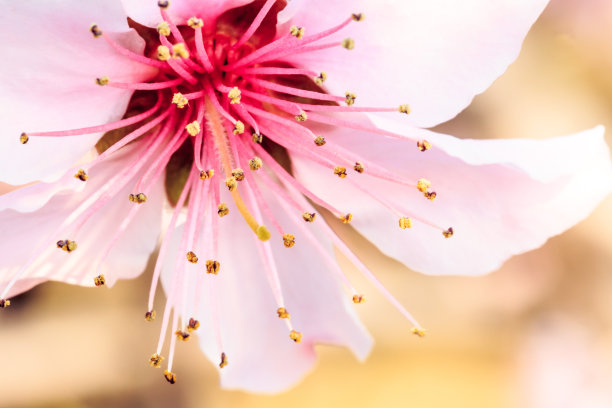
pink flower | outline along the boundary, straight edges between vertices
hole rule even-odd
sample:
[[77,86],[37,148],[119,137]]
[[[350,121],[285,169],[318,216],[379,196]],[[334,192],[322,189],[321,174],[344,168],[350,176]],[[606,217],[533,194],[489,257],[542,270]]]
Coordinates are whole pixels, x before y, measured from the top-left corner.
[[[5,238],[0,285],[0,306],[7,307],[11,297],[49,279],[99,287],[139,275],[162,235],[146,316],[154,320],[153,302],[159,278],[169,299],[163,311],[159,346],[151,358],[152,366],[165,366],[166,380],[174,382],[172,362],[176,341],[190,338],[195,329],[205,355],[221,367],[222,386],[271,392],[293,385],[315,362],[314,344],[319,342],[347,346],[363,359],[373,343],[354,313],[352,304],[365,300],[334,262],[332,243],[353,261],[415,326],[414,334],[423,335],[421,327],[331,230],[319,212],[321,208],[352,225],[385,252],[414,269],[429,274],[482,274],[497,268],[508,257],[537,247],[587,216],[612,187],[612,171],[601,127],[566,137],[542,141],[527,140],[487,141],[460,140],[423,129],[452,118],[502,73],[519,52],[521,41],[547,1],[482,0],[433,2],[294,0],[285,8],[284,0],[175,1],[172,5],[145,0],[65,1],[13,3],[2,15],[6,61],[1,94],[5,116],[0,180],[14,184],[36,183],[0,197],[0,220]],[[165,340],[168,325],[177,336]]]

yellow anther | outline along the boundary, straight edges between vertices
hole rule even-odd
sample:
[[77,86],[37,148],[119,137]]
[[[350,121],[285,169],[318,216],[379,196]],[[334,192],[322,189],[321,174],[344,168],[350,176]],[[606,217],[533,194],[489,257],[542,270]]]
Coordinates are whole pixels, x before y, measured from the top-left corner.
[[172,46],[172,57],[176,59],[188,59],[190,56],[189,52],[186,47],[184,43],[177,43]]
[[334,174],[341,178],[345,178],[347,175],[347,171],[345,167],[341,166],[336,166],[334,169]]
[[[164,371],[164,376],[169,383],[171,384],[175,384],[176,380],[176,375],[173,373],[167,370]],[[160,2],[157,3],[161,3],[161,0]],[[168,3],[167,1],[166,3]]]
[[230,104],[239,104],[241,100],[241,92],[239,88],[237,87],[233,87],[228,93],[228,97],[230,100]]
[[351,222],[353,217],[351,213],[348,213],[348,214],[341,216],[340,219],[342,222],[343,223],[347,224]]
[[102,31],[97,24],[92,24],[89,29],[95,38],[102,36],[103,32]]
[[365,17],[363,13],[353,13],[351,16],[353,20],[354,21],[358,22],[363,21],[363,20]]
[[169,7],[170,3],[170,1],[168,0],[159,0],[157,4],[158,4],[158,7],[165,9]]
[[356,162],[353,168],[356,172],[361,173],[363,173],[365,169],[362,163],[360,162]]
[[261,144],[263,141],[263,136],[261,134],[253,133],[252,136],[252,141],[255,143]]
[[187,326],[187,330],[190,332],[197,330],[200,326],[200,325],[199,321],[193,318],[190,318]]
[[220,264],[218,261],[214,260],[207,260],[206,263],[206,271],[208,274],[212,274],[217,275],[220,269]]
[[7,299],[0,299],[0,308],[6,308],[10,306],[11,305],[11,301]]
[[209,169],[207,170],[202,170],[200,173],[200,178],[203,180],[209,179],[213,177],[214,175],[214,169]]
[[354,104],[356,99],[356,95],[355,94],[350,92],[346,92],[345,95],[345,103],[349,106],[353,105]]
[[326,141],[324,137],[322,136],[318,136],[314,139],[314,143],[318,146],[322,146],[326,144]]
[[234,176],[226,178],[225,183],[225,184],[230,192],[232,192],[236,189],[237,185],[237,181],[235,177]]
[[325,72],[321,72],[318,76],[314,77],[314,81],[317,85],[321,86],[326,80],[327,79],[327,75]]
[[184,331],[179,330],[175,332],[175,334],[178,340],[187,341],[190,339],[190,335],[188,332],[184,332]]
[[299,331],[292,330],[289,335],[289,336],[294,342],[299,343],[301,342],[302,338],[302,333],[298,332]]
[[282,319],[289,319],[290,317],[290,315],[286,309],[287,308],[281,307],[280,306],[277,310],[278,317]]
[[104,86],[108,84],[109,82],[109,78],[108,76],[104,76],[95,79],[96,84],[100,86]]
[[243,181],[245,177],[244,172],[242,169],[238,168],[232,170],[232,177],[238,182]]
[[399,227],[402,229],[407,229],[412,227],[412,222],[411,218],[407,217],[403,217],[399,219]]
[[159,368],[161,365],[161,363],[164,358],[158,354],[156,353],[152,355],[149,361],[149,363],[152,367]]
[[243,122],[240,121],[236,121],[235,126],[234,124],[233,134],[237,135],[238,134],[243,134],[245,130],[245,126]]
[[410,106],[407,104],[402,104],[404,105],[400,105],[398,109],[400,113],[409,114],[411,111]]
[[99,276],[94,277],[94,285],[98,287],[103,286],[106,284],[106,280],[104,275],[103,274],[97,275]]
[[166,37],[170,35],[171,33],[170,27],[168,23],[169,22],[163,21],[157,25],[157,29],[158,33]]
[[290,34],[298,39],[302,39],[305,33],[305,29],[303,27],[291,26],[289,32],[290,30]]
[[418,141],[417,142],[417,146],[420,151],[423,152],[427,150],[431,149],[431,143],[426,140],[420,140]]
[[186,253],[186,257],[189,262],[194,264],[198,262],[198,258],[194,252],[190,251]]
[[424,193],[424,196],[431,201],[434,201],[437,196],[437,193],[434,191],[429,192],[429,191]]
[[428,189],[431,186],[431,182],[429,180],[422,178],[417,181],[417,185],[416,186],[419,191],[423,193],[426,193]]
[[139,193],[137,194],[130,194],[129,197],[129,201],[139,204],[141,204],[147,201],[148,197],[143,193]]
[[282,238],[283,238],[284,246],[288,248],[290,248],[294,246],[295,244],[295,236],[292,234],[284,234]]
[[178,92],[174,94],[172,99],[172,103],[177,105],[177,107],[181,109],[188,105],[189,101],[182,93]]
[[195,136],[200,133],[201,130],[200,123],[196,120],[186,125],[185,128],[189,134],[189,135],[194,136]]
[[159,45],[157,48],[157,59],[161,61],[165,61],[169,60],[171,56],[170,51],[168,47],[163,45]]
[[194,17],[189,18],[188,22],[187,20],[187,25],[192,28],[194,29],[199,28],[203,26],[203,22],[202,19],[198,18],[194,16]]
[[227,366],[228,362],[227,358],[226,353],[222,352],[221,355],[219,366],[221,368],[225,368],[223,367]]
[[269,231],[266,226],[262,225],[261,225],[259,226],[258,226],[255,232],[258,238],[262,241],[266,241],[270,239],[271,235]]
[[152,311],[147,311],[145,314],[145,320],[150,322],[155,320],[156,314],[155,310],[150,310]]
[[249,160],[249,167],[252,171],[256,171],[260,169],[261,168],[263,164],[262,159],[256,156]]
[[218,213],[219,217],[223,217],[227,215],[229,212],[229,210],[226,204],[224,203],[222,203],[218,205]]
[[63,250],[67,252],[71,252],[77,249],[77,242],[73,241],[67,239],[65,240],[61,240],[56,242],[57,248],[58,248]]
[[24,144],[28,143],[29,139],[29,137],[24,131],[20,136],[20,143]]
[[304,212],[302,215],[303,220],[307,222],[312,222],[314,221],[316,217],[316,213],[312,213]]
[[347,38],[342,41],[342,47],[348,50],[352,50],[354,49],[355,43],[353,39],[351,38]]
[[84,170],[83,169],[79,169],[77,173],[73,176],[77,179],[82,181],[86,181],[88,180],[88,176]]
[[412,333],[417,336],[422,338],[425,336],[426,332],[426,330],[422,328],[413,327],[411,330]]
[[449,238],[453,236],[454,235],[454,231],[452,227],[449,227],[449,228],[445,230],[442,232],[444,237],[447,238]]
[[306,112],[302,111],[301,110],[300,114],[296,115],[295,117],[296,121],[301,122],[305,122],[307,120],[307,116]]
[[364,303],[366,300],[365,296],[361,294],[356,294],[352,296],[353,303],[358,304]]

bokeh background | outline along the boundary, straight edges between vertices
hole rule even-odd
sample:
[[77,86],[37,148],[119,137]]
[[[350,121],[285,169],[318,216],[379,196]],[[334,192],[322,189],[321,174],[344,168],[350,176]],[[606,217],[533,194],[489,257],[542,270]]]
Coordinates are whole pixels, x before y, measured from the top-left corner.
[[[347,350],[319,346],[319,361],[315,370],[293,389],[278,395],[258,395],[219,389],[216,368],[205,359],[194,341],[178,345],[175,367],[180,380],[172,387],[146,363],[157,342],[158,325],[147,324],[142,318],[150,279],[150,272],[136,280],[118,283],[112,290],[87,289],[55,283],[44,284],[18,299],[7,313],[0,313],[0,407],[270,407],[462,407],[587,408],[612,407],[612,196],[607,199],[587,220],[535,251],[511,259],[499,270],[482,278],[422,277],[383,255],[355,233],[345,236],[379,277],[429,330],[424,340],[410,335],[410,325],[340,257],[341,263],[368,295],[368,302],[358,308],[377,343],[366,363],[359,363]],[[602,123],[608,127],[607,143],[612,144],[612,2],[608,0],[554,0],[529,34],[517,62],[464,112],[437,130],[463,137],[520,137],[543,138],[572,133]]]

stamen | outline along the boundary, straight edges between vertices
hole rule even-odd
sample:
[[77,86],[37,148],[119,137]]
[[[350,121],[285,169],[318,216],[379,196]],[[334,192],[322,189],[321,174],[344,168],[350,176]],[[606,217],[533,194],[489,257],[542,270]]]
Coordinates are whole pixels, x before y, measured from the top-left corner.
[[426,140],[420,140],[418,141],[417,142],[417,146],[420,151],[423,152],[427,150],[431,149],[431,144]]
[[182,93],[178,92],[174,94],[172,99],[172,103],[177,105],[177,107],[181,109],[188,105],[189,101]]
[[302,39],[305,33],[305,29],[302,27],[298,27],[294,25],[290,27],[290,34],[300,40]]
[[346,92],[345,97],[345,103],[349,106],[353,105],[356,99],[356,95],[354,93]]
[[103,33],[102,31],[97,24],[92,24],[90,27],[90,31],[93,35],[96,38],[101,37]]
[[363,173],[365,169],[362,163],[360,162],[356,162],[353,168],[357,173]]
[[431,185],[431,183],[429,180],[422,178],[417,181],[417,185],[416,186],[419,191],[425,193]]
[[340,178],[346,178],[347,174],[347,172],[346,167],[338,166],[337,165],[334,169],[334,174]]
[[239,182],[244,180],[245,177],[243,169],[237,168],[233,170],[232,171],[232,176],[235,180]]
[[171,58],[171,54],[169,49],[167,46],[163,45],[159,45],[157,48],[157,56],[158,60],[163,61],[167,61]]
[[306,222],[312,222],[314,221],[316,217],[316,213],[314,213],[304,212],[302,215],[303,220]]
[[[169,383],[171,384],[175,384],[176,380],[176,375],[173,373],[167,370],[164,371],[164,376]],[[157,3],[161,3],[163,1],[161,1]],[[168,3],[167,0],[166,3]]]
[[223,217],[229,214],[229,209],[226,204],[227,203],[222,203],[218,205],[218,213],[219,217]]
[[226,178],[225,183],[226,186],[230,192],[234,192],[235,191],[237,186],[237,182],[236,178],[232,176],[233,177],[230,177]]
[[206,263],[206,271],[208,274],[212,274],[217,275],[220,269],[220,264],[218,261],[214,260],[207,260]]
[[243,134],[245,130],[245,126],[243,122],[239,121],[235,121],[237,122],[234,124],[233,134],[237,135],[239,134]]
[[299,343],[301,342],[303,335],[302,337],[302,333],[298,332],[299,331],[292,330],[289,335],[289,336],[294,342]]
[[189,251],[188,253],[187,251],[186,257],[189,262],[194,264],[198,262],[198,258],[194,252],[193,251]]
[[151,366],[152,367],[159,368],[161,367],[161,363],[164,358],[158,354],[156,353],[152,355],[149,361],[149,363]]
[[347,214],[340,217],[339,218],[342,223],[347,224],[351,222],[352,221],[353,215],[350,213]]
[[278,317],[282,319],[288,319],[291,317],[286,308],[282,307],[281,307],[277,309],[277,311]]
[[426,333],[425,329],[421,328],[419,328],[415,327],[411,329],[411,332],[415,335],[421,338],[423,338],[424,337]]
[[189,135],[194,136],[198,135],[199,134],[201,130],[200,124],[198,121],[194,121],[188,124],[187,124],[185,128],[189,134]]
[[58,248],[63,250],[69,253],[77,249],[77,242],[73,241],[67,239],[65,240],[61,240],[56,242],[57,248]]
[[25,144],[28,143],[29,139],[29,137],[24,131],[20,136],[20,142],[21,144]]
[[403,217],[399,219],[399,227],[402,229],[407,229],[412,227],[412,222],[411,218],[407,217]]
[[158,3],[157,2],[159,8],[164,9],[168,8],[170,4],[170,1],[168,0],[159,0]]
[[314,78],[314,81],[317,85],[322,86],[323,82],[325,82],[327,78],[327,74],[325,72],[321,72],[319,75]]
[[315,145],[320,147],[326,144],[326,141],[324,137],[322,136],[317,136],[314,140]]
[[255,133],[252,134],[252,139],[253,143],[262,144],[263,140],[263,135]]
[[351,16],[353,20],[354,21],[358,22],[363,21],[365,17],[363,13],[353,13]]
[[175,334],[177,339],[183,341],[187,341],[189,340],[191,336],[188,332],[184,332],[184,331],[179,330],[175,332]]
[[86,170],[80,169],[79,169],[77,173],[74,176],[75,178],[84,182],[88,180],[89,177],[88,176],[85,171]]
[[11,301],[7,299],[0,299],[0,308],[6,308],[10,306],[11,305]]
[[398,110],[399,110],[400,113],[409,114],[411,111],[410,106],[406,104],[402,105],[400,105]]
[[106,284],[106,280],[104,274],[103,276],[102,274],[95,277],[94,278],[94,282],[95,286],[100,287],[105,285]]
[[176,59],[188,59],[190,56],[189,52],[186,47],[184,43],[180,42],[182,43],[177,43],[173,45],[172,50],[172,57]]
[[187,20],[187,25],[192,28],[199,28],[203,27],[203,20],[194,16],[194,17],[189,18],[188,22]]
[[189,321],[187,328],[189,332],[196,331],[200,326],[200,325],[199,321],[194,319],[195,318],[190,318]]
[[239,88],[237,87],[233,87],[228,93],[228,98],[230,99],[230,103],[233,104],[239,104],[241,100],[241,92]]
[[159,90],[171,88],[181,84],[185,81],[181,77],[176,79],[160,82],[138,83],[122,83],[110,81],[107,84],[107,86],[123,89],[140,90]]
[[284,234],[282,238],[283,238],[284,246],[288,248],[290,248],[294,246],[295,244],[295,236],[292,234]]
[[220,368],[224,368],[228,363],[227,357],[225,352],[222,352],[221,355],[221,357],[219,365]]
[[167,37],[171,34],[170,26],[169,25],[166,21],[161,21],[157,26],[157,30],[159,34],[164,36]]
[[202,170],[200,173],[200,179],[205,180],[212,178],[214,174],[214,169],[210,169],[206,170]]
[[364,303],[366,300],[365,296],[361,294],[356,294],[352,296],[353,303],[358,304]]
[[155,310],[150,310],[145,313],[145,320],[150,322],[155,320],[156,314]]
[[104,76],[95,79],[96,84],[100,86],[106,86],[109,82],[109,78],[108,76]]
[[347,38],[342,41],[342,47],[348,50],[352,50],[354,49],[355,43],[353,39],[351,38]]
[[445,238],[449,238],[453,236],[454,235],[454,231],[452,227],[449,227],[449,228],[443,231],[443,235]]

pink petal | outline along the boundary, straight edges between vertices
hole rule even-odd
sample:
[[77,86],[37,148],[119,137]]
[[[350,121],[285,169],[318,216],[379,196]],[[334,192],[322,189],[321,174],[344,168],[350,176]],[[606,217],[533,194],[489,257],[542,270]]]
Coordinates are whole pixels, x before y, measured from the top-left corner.
[[[345,145],[362,156],[366,172],[362,174],[352,173],[344,180],[333,177],[331,169],[323,169],[292,154],[292,159],[297,176],[314,191],[339,209],[354,213],[353,226],[388,255],[401,261],[412,269],[429,274],[449,274],[478,275],[497,269],[510,256],[539,247],[550,237],[560,233],[585,218],[612,189],[612,173],[608,149],[603,139],[603,126],[574,135],[546,140],[463,140],[419,129],[407,130],[410,136],[429,140],[434,145],[430,151],[420,152],[413,142],[373,137],[361,132],[338,129],[324,133],[328,141]],[[439,196],[431,203],[414,187],[402,186],[368,176],[368,163],[386,167],[393,173],[415,183],[421,177],[431,181],[433,189]],[[415,220],[411,229],[401,230],[398,226],[398,218],[379,203],[347,182],[349,178],[385,202],[416,218],[420,218],[443,228],[453,227],[455,234],[451,239],[444,239],[440,231]],[[397,131],[403,127],[385,122],[377,122],[387,128]]]
[[546,5],[548,0],[470,0],[464,1],[446,0],[424,1],[385,0],[379,1],[359,0],[351,2],[320,0],[301,1],[302,7],[291,22],[306,28],[307,33],[316,33],[338,24],[355,12],[364,12],[364,22],[354,23],[333,38],[341,40],[348,36],[355,40],[355,50],[348,51],[340,47],[308,54],[300,54],[288,58],[295,64],[318,71],[324,71],[330,76],[325,86],[333,93],[343,95],[348,89],[357,95],[357,104],[364,106],[394,106],[409,103],[412,109],[410,122],[421,127],[429,127],[450,119],[470,104],[473,96],[484,91],[507,67],[517,56],[526,33]]
[[[206,329],[198,332],[201,347],[213,364],[218,364],[221,350],[227,354],[229,364],[220,371],[222,387],[269,393],[282,391],[293,385],[311,370],[316,358],[314,346],[319,343],[347,346],[362,360],[372,347],[372,339],[356,316],[350,295],[343,290],[340,282],[306,239],[296,234],[296,245],[292,248],[285,248],[278,233],[272,231],[271,245],[283,289],[284,298],[294,327],[304,335],[301,343],[295,343],[291,340],[284,320],[277,318],[277,307],[266,277],[257,247],[257,239],[241,217],[228,194],[224,194],[230,210],[229,215],[220,219],[219,253],[220,271],[218,276],[204,275],[204,265],[188,265],[188,288],[197,288],[200,298],[197,317]],[[275,202],[276,198],[272,197],[267,201],[280,223],[288,228],[294,224]],[[218,348],[211,314],[217,308],[220,321],[223,349]],[[170,288],[173,260],[168,261],[162,277],[166,291]],[[218,295],[218,307],[209,301],[208,283],[215,281],[214,289]],[[331,242],[320,234],[316,234],[322,244],[332,253]],[[184,310],[193,310],[193,295],[191,291]],[[211,255],[195,251],[203,262]],[[198,285],[195,277],[203,275],[204,284]],[[178,247],[178,239],[174,239],[174,249],[170,248],[172,254]],[[298,212],[294,219],[303,223]],[[183,231],[178,228],[175,238]]]
[[12,184],[23,184],[36,180],[54,181],[71,165],[91,148],[99,138],[100,134],[58,138],[32,137],[27,145],[20,145],[19,136],[22,132],[61,130],[103,124],[119,119],[124,113],[132,91],[97,86],[95,77],[107,76],[118,81],[143,81],[151,75],[152,70],[135,63],[117,53],[101,38],[94,38],[88,29],[94,21],[108,33],[113,32],[118,41],[135,52],[142,52],[145,43],[127,27],[125,15],[118,1],[96,0],[84,2],[79,0],[61,1],[38,1],[14,2],[0,14],[0,24],[3,28],[2,54],[11,56],[3,61],[3,79],[0,83],[0,104],[3,118],[12,119],[3,121],[3,136],[0,140],[0,148],[3,154],[0,164],[0,180]]
[[[69,230],[56,237],[39,253],[36,261],[29,267],[9,293],[8,297],[13,296],[41,282],[52,280],[87,286],[92,286],[94,277],[99,273],[105,274],[108,286],[112,286],[116,280],[136,277],[144,269],[146,261],[155,248],[160,229],[162,205],[164,196],[163,183],[158,183],[128,229],[118,240],[97,273],[95,268],[119,225],[134,204],[128,201],[131,184],[118,193],[116,197],[96,212],[74,237]],[[65,176],[55,184],[63,184],[63,188],[41,183],[20,189],[2,196],[3,209],[0,213],[0,223],[3,227],[3,236],[10,241],[10,245],[4,245],[2,253],[3,265],[0,274],[0,291],[4,290],[5,286],[35,252],[74,210],[113,175],[126,167],[127,159],[137,152],[132,148],[126,148],[117,158],[100,164],[89,173],[90,179],[85,183],[74,181],[86,185],[79,192]],[[55,247],[55,241],[62,239],[76,240],[78,248],[69,254]],[[38,205],[33,206],[24,199],[31,192],[33,199],[38,201]],[[50,199],[46,196],[51,190],[54,194]],[[18,197],[15,202],[9,203],[13,196]]]

